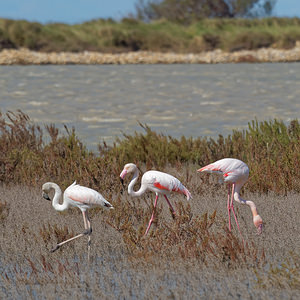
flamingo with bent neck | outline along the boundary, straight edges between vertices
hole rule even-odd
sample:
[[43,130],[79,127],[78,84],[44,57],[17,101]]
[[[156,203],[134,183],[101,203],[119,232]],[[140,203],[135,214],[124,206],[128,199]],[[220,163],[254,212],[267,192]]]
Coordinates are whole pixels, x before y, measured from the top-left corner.
[[92,230],[91,223],[88,216],[88,209],[98,206],[105,208],[113,209],[113,206],[98,192],[90,188],[78,185],[76,181],[66,189],[63,195],[63,203],[61,204],[59,203],[62,193],[61,189],[56,183],[50,182],[43,184],[42,189],[43,193],[43,197],[47,200],[51,201],[51,200],[48,194],[52,188],[55,192],[52,202],[54,209],[58,211],[63,211],[67,209],[71,206],[78,207],[82,211],[85,230],[84,232],[75,236],[56,245],[57,246],[50,251],[53,252],[60,248],[62,245],[78,238],[85,235],[88,235],[88,258],[89,256],[91,241],[91,237]]
[[146,230],[145,235],[147,235],[153,221],[156,207],[159,195],[163,195],[169,206],[174,216],[175,212],[167,196],[169,196],[171,192],[176,192],[184,194],[187,198],[188,201],[191,197],[191,194],[188,190],[178,179],[173,176],[169,174],[157,171],[148,171],[143,174],[141,181],[141,186],[138,191],[134,191],[133,188],[138,178],[139,174],[139,170],[136,165],[132,163],[127,163],[124,167],[120,175],[120,177],[122,184],[126,175],[130,173],[134,173],[132,179],[128,187],[128,194],[134,197],[138,197],[145,193],[148,190],[153,191],[156,195],[153,211],[152,215]]
[[[231,232],[231,221],[230,214],[232,210],[239,232],[241,233],[239,225],[234,209],[233,204],[233,200],[234,200],[242,204],[245,204],[249,206],[251,210],[253,218],[253,222],[257,229],[257,233],[261,235],[263,224],[262,219],[258,213],[255,203],[253,201],[245,200],[240,196],[240,191],[242,187],[248,179],[249,175],[249,167],[245,163],[240,160],[232,158],[224,158],[201,168],[197,171],[199,172],[214,173],[222,175],[225,183],[228,183],[228,193],[227,206],[229,221],[229,229]],[[232,186],[231,197],[231,201],[230,198],[230,186]]]

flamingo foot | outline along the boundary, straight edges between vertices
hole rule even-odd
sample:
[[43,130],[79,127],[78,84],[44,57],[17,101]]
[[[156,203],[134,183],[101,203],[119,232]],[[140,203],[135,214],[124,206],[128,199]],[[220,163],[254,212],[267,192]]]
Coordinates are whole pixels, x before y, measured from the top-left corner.
[[91,227],[87,229],[82,233],[85,235],[91,235],[92,231],[92,228]]
[[170,208],[170,212],[173,219],[175,219],[177,216],[174,210],[173,212]]
[[56,245],[56,247],[51,249],[50,252],[52,253],[59,249],[60,247],[60,245]]

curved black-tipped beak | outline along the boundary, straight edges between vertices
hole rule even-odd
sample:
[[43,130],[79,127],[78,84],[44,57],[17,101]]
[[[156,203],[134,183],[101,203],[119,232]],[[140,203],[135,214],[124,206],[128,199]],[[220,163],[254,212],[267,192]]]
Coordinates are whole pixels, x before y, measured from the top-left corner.
[[43,193],[43,198],[49,201],[51,201],[50,197],[47,195],[49,194]]
[[121,177],[120,176],[120,181],[122,185],[122,189],[123,188],[120,193],[123,194],[123,192],[125,189],[124,183],[124,179]]

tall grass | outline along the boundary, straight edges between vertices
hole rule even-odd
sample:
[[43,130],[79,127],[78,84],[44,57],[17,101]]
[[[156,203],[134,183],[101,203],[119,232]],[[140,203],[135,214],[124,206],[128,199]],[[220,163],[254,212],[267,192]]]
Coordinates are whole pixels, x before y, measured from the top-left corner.
[[[50,180],[60,182],[64,188],[72,180],[79,180],[84,184],[93,187],[101,186],[110,191],[119,188],[118,177],[123,165],[128,162],[134,162],[144,169],[156,168],[162,170],[170,166],[180,169],[184,165],[189,167],[185,176],[188,180],[189,176],[195,173],[196,169],[216,160],[226,157],[234,157],[244,161],[250,166],[250,178],[247,188],[252,191],[265,192],[274,192],[280,194],[285,194],[289,191],[300,192],[300,171],[298,167],[300,162],[300,125],[298,120],[293,120],[287,126],[283,121],[275,120],[259,122],[255,120],[249,122],[248,129],[241,131],[234,131],[226,137],[220,136],[216,139],[201,137],[176,139],[154,131],[146,125],[140,124],[144,130],[144,133],[136,133],[131,136],[126,135],[121,139],[116,139],[114,145],[99,144],[99,153],[93,153],[86,148],[77,137],[74,129],[65,128],[66,133],[62,134],[53,124],[45,126],[45,130],[31,122],[29,117],[20,111],[15,113],[9,111],[6,115],[0,114],[0,181],[6,183],[17,183],[33,185],[39,185],[43,182]],[[49,137],[46,143],[45,133]]]
[[71,25],[55,23],[41,24],[35,22],[19,21],[0,19],[0,48],[19,48],[24,47],[32,50],[49,52],[70,51],[74,52],[83,51],[119,52],[145,50],[149,51],[195,52],[199,52],[218,48],[228,51],[234,51],[244,49],[257,49],[262,47],[291,48],[295,46],[295,42],[300,39],[300,19],[296,18],[289,19],[285,18],[243,19],[205,19],[187,26],[180,25],[163,20],[150,23],[145,23],[129,18],[125,18],[119,22],[111,20],[94,20],[80,24]]

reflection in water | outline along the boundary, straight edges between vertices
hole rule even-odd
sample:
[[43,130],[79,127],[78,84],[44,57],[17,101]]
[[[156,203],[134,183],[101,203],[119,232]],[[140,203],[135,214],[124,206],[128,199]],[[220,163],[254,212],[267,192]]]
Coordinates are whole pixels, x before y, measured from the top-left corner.
[[135,65],[61,66],[1,66],[0,81],[0,100],[2,112],[20,109],[29,115],[32,120],[40,124],[53,123],[62,128],[65,123],[69,128],[74,126],[79,137],[90,149],[95,149],[97,144],[104,140],[109,143],[124,132],[132,135],[135,130],[141,131],[138,121],[148,124],[153,130],[176,137],[184,135],[188,137],[209,136],[215,137],[219,134],[229,134],[234,129],[247,128],[248,122],[254,119],[267,120],[276,118],[288,121],[299,116],[300,108],[300,64],[292,63],[288,64],[231,64],[209,65]]

